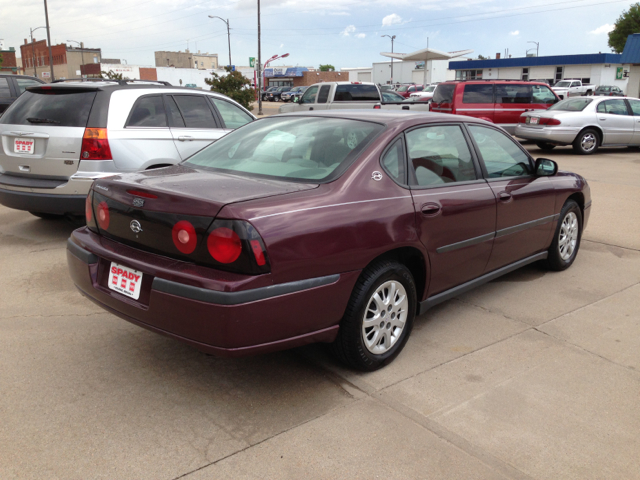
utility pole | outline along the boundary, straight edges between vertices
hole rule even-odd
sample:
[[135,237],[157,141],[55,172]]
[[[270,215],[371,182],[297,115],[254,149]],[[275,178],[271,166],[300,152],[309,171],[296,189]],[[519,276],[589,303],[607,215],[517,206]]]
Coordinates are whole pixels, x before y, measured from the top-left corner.
[[212,18],[216,18],[221,20],[227,25],[228,37],[229,60],[229,67],[231,67],[232,63],[231,57],[230,36],[230,30],[229,19],[225,20],[218,16],[214,16],[210,15],[207,17]]
[[33,29],[30,28],[30,34],[32,46],[33,64],[34,72],[34,76],[37,77],[36,64],[36,59],[34,42],[33,33],[35,31],[42,28],[47,28],[43,26]]
[[45,13],[46,25],[47,35],[47,39],[49,47],[49,58],[51,77],[51,82],[55,81],[54,73],[52,53],[52,49],[50,37],[50,29],[49,24],[47,4],[47,0],[44,0]]
[[262,67],[261,60],[261,34],[260,11],[260,0],[257,0],[257,4],[258,40],[258,57],[257,61],[258,81],[258,115],[263,115],[262,106],[262,75],[261,71]]
[[[396,35],[391,36],[389,35],[383,35],[380,37],[389,37],[391,40],[391,51],[392,55],[394,51],[394,47],[393,44],[396,37]],[[391,79],[390,83],[393,84],[393,63],[394,58],[392,56],[391,59]]]

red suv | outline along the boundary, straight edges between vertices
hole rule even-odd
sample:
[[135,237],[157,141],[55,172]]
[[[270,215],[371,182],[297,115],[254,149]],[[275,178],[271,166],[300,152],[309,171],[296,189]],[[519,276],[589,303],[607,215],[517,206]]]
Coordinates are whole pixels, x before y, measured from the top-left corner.
[[396,93],[397,93],[405,98],[409,98],[410,94],[422,91],[424,89],[424,85],[410,84],[404,84],[406,85],[401,85],[397,88]]
[[440,83],[435,90],[431,106],[431,111],[464,115],[483,119],[499,125],[513,135],[521,113],[532,110],[545,110],[560,100],[547,84],[538,82],[499,80],[491,81],[477,81],[452,81]]

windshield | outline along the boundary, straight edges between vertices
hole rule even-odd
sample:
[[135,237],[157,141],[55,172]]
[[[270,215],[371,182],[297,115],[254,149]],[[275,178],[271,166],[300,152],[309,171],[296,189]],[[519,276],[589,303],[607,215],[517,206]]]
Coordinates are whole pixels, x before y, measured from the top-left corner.
[[548,108],[548,110],[575,111],[582,111],[587,105],[593,101],[592,99],[582,98],[575,99],[566,99],[559,102],[555,104]]
[[381,124],[336,118],[301,117],[275,117],[253,122],[230,133],[188,159],[185,164],[200,168],[293,180],[314,180],[318,183],[331,180],[344,171],[371,140],[385,128]]
[[436,87],[437,86],[429,85],[431,86],[427,86],[424,90],[424,92],[434,92]]
[[554,86],[557,87],[562,88],[566,88],[570,87],[571,83],[572,82],[566,81],[560,81]]

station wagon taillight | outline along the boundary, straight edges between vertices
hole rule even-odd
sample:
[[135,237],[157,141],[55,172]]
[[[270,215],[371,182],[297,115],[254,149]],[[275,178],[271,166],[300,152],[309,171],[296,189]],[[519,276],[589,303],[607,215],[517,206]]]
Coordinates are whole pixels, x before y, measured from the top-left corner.
[[86,128],[83,136],[81,149],[80,160],[111,160],[112,157],[107,136],[107,128]]

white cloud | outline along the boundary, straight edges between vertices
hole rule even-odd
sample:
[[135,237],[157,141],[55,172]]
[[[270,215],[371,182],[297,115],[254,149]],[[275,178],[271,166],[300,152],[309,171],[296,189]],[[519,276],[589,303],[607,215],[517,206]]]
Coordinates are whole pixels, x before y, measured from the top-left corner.
[[615,28],[614,25],[606,24],[603,25],[589,32],[590,34],[599,35],[604,33],[608,33],[612,31]]
[[519,30],[516,30],[509,33],[511,34],[509,35],[514,36],[518,36],[520,34]]
[[366,35],[365,33],[358,33],[356,36],[355,34],[356,38],[363,39],[367,36]]
[[350,36],[350,34],[355,32],[356,31],[356,27],[353,25],[348,25],[340,34],[340,35],[345,36]]
[[278,48],[283,48],[284,46],[284,44],[280,44],[280,47]]
[[402,18],[398,15],[396,13],[385,16],[382,21],[382,26],[388,26],[402,23]]

